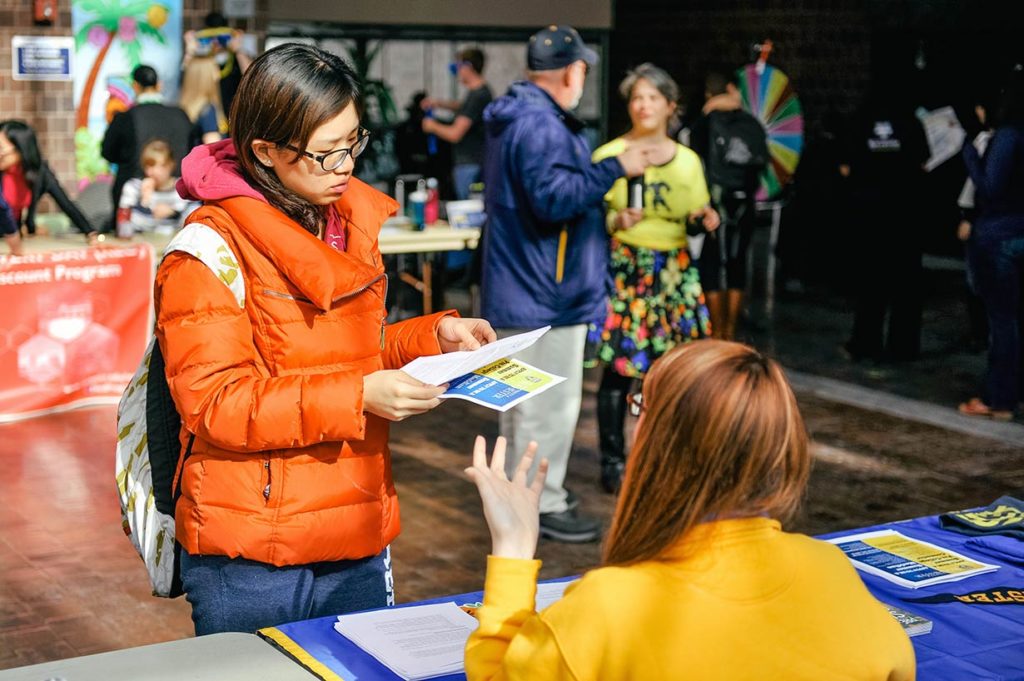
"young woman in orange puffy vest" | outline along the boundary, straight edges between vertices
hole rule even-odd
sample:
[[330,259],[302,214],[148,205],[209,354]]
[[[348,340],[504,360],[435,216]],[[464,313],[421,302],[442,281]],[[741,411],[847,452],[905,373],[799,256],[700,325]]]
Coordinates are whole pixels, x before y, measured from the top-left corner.
[[215,229],[230,247],[245,282],[245,301],[240,308],[230,290],[201,261],[179,251],[166,256],[156,280],[157,337],[165,359],[168,382],[183,423],[176,533],[181,546],[181,575],[198,635],[223,631],[251,631],[285,622],[387,605],[393,602],[389,546],[401,528],[387,445],[388,423],[435,408],[445,387],[423,385],[397,369],[418,356],[475,348],[495,338],[489,323],[446,312],[387,326],[385,304],[387,282],[376,239],[383,221],[396,210],[396,202],[353,177],[354,160],[367,145],[367,134],[360,126],[360,82],[340,58],[309,46],[291,44],[271,50],[255,60],[239,85],[232,112],[234,139],[199,147],[183,161],[179,194],[204,203],[188,220]]

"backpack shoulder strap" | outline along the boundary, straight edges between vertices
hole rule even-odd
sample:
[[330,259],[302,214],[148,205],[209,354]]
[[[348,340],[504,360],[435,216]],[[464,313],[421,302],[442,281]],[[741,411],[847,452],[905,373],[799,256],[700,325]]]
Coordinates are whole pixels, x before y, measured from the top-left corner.
[[237,259],[226,241],[215,229],[199,222],[194,222],[187,225],[175,235],[164,251],[163,258],[175,251],[185,252],[203,262],[231,291],[240,307],[244,308],[245,296],[245,284]]

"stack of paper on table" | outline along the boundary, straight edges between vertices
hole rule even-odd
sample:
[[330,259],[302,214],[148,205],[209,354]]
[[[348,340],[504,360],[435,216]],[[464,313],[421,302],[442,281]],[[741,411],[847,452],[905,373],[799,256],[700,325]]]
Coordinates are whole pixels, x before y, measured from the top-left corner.
[[538,584],[535,600],[535,610],[539,613],[562,598],[566,589],[579,580],[575,580]]
[[477,620],[462,610],[453,602],[438,604],[386,609],[340,616],[334,628],[339,633],[353,642],[399,676],[410,681],[432,678],[460,672],[464,669],[464,650],[469,636],[478,626]]
[[980,562],[953,551],[928,542],[913,539],[893,530],[888,529],[828,539],[845,553],[857,569],[909,588],[916,588],[953,581],[998,570],[999,566]]
[[551,328],[544,328],[508,337],[483,346],[475,351],[464,351],[417,358],[401,369],[414,378],[430,385],[449,384],[449,389],[440,397],[464,399],[503,412],[524,401],[539,394],[566,380],[508,356],[528,348]]

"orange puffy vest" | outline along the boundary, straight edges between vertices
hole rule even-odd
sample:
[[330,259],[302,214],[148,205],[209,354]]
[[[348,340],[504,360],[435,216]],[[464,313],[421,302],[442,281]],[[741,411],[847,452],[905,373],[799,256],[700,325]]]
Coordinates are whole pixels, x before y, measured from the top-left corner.
[[176,505],[176,538],[189,553],[241,557],[281,566],[367,557],[378,553],[398,535],[401,526],[390,466],[387,420],[362,412],[362,376],[381,369],[397,369],[418,356],[440,353],[435,327],[446,312],[385,326],[386,277],[377,244],[378,228],[397,206],[390,198],[354,179],[335,206],[348,232],[347,253],[337,252],[270,205],[244,196],[207,203],[188,218],[213,228],[227,241],[244,277],[246,300],[241,310],[227,287],[200,261],[180,252],[169,255],[158,270],[155,291],[158,342],[164,355],[169,388],[183,423],[181,436],[183,447],[195,433],[193,448],[180,467],[181,496]]

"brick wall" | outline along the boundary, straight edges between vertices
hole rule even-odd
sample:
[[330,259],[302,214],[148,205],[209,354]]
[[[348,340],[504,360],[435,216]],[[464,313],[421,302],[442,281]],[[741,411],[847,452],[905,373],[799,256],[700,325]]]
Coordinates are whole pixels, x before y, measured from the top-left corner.
[[617,134],[629,126],[624,104],[617,94],[617,86],[627,68],[648,60],[664,68],[677,79],[691,108],[702,103],[703,79],[708,70],[730,70],[751,61],[749,46],[769,37],[776,46],[769,61],[787,74],[795,86],[811,125],[830,107],[846,113],[857,105],[867,83],[870,64],[870,39],[865,0],[687,0],[626,0],[616,3],[615,28],[612,33],[609,90],[610,133]]
[[36,27],[32,21],[32,4],[23,0],[0,0],[0,117],[24,119],[35,128],[39,136],[42,152],[59,177],[70,179],[74,173],[72,82],[16,81],[12,79],[12,61],[11,38],[16,35],[71,36],[70,1],[58,2],[58,16],[52,27]]
[[[74,194],[75,161],[74,154],[74,108],[71,82],[15,81],[12,77],[11,38],[16,35],[71,36],[71,0],[57,0],[58,16],[53,26],[37,27],[32,23],[32,3],[27,0],[0,0],[0,119],[18,118],[27,121],[38,133],[42,153],[69,192]],[[201,27],[203,18],[209,11],[220,8],[220,0],[184,0],[183,13],[185,30]],[[240,27],[261,36],[266,26],[267,0],[256,0],[257,19],[250,22],[232,22]],[[41,212],[49,212],[55,208],[48,197],[41,205]]]

